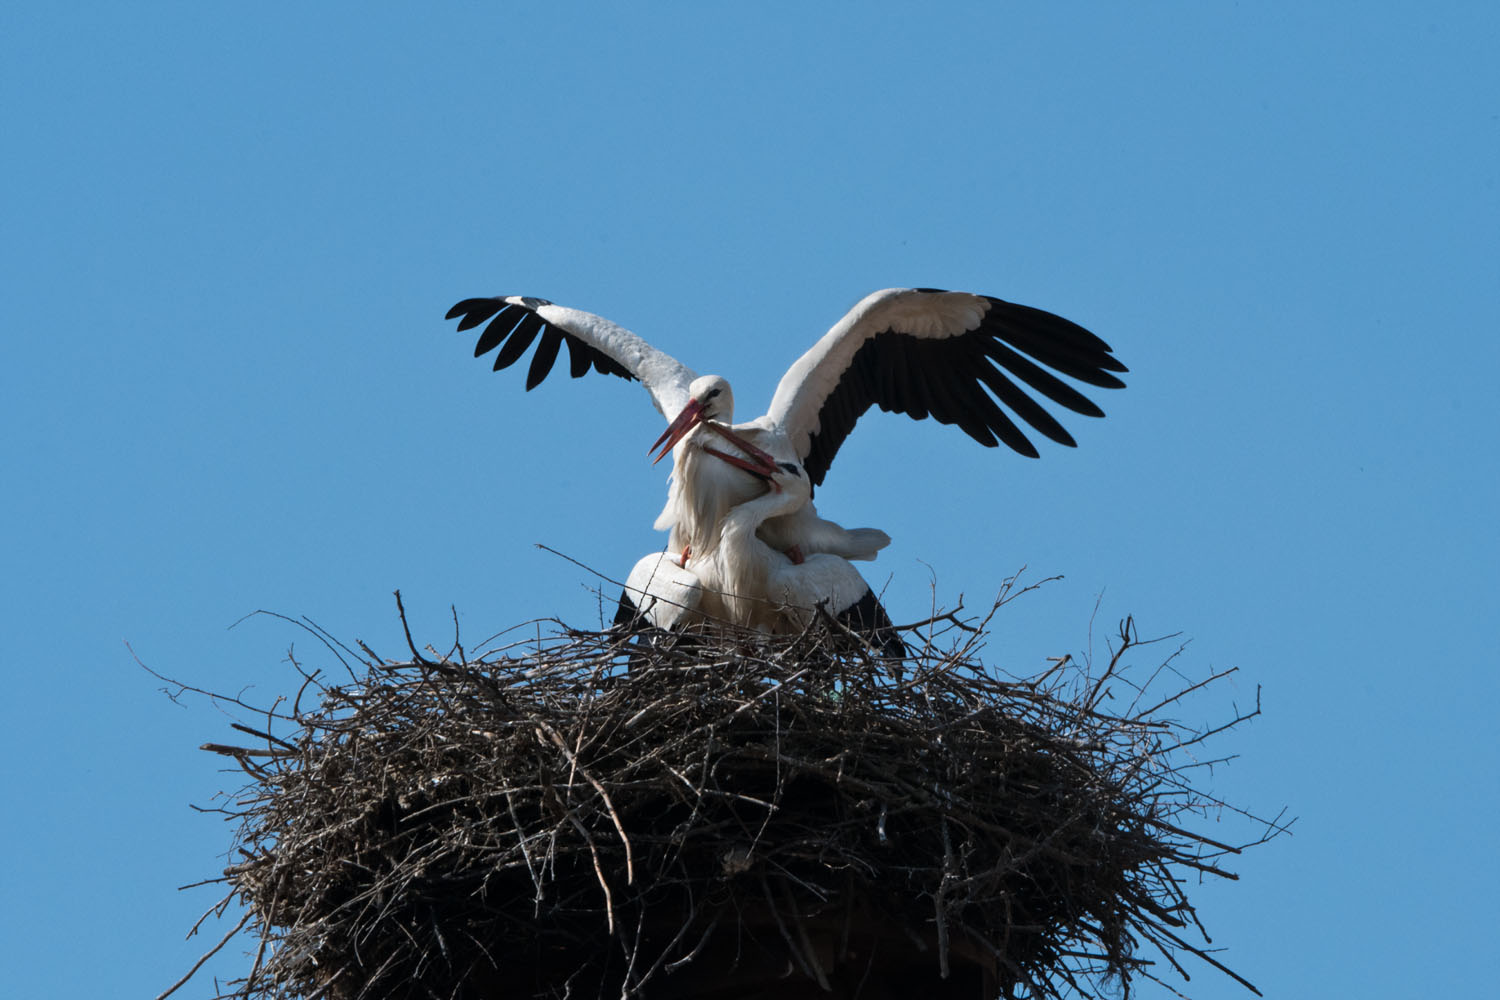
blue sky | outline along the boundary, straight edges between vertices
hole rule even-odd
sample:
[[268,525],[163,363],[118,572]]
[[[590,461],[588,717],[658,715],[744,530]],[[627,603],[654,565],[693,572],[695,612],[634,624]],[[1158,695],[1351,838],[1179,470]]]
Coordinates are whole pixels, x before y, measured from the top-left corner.
[[[899,621],[920,617],[932,603],[983,608],[1009,575],[1064,576],[1003,613],[986,653],[1018,673],[1087,647],[1129,613],[1147,636],[1183,632],[1190,675],[1237,665],[1236,681],[1185,710],[1205,722],[1263,693],[1265,716],[1222,741],[1212,790],[1256,810],[1299,815],[1295,833],[1238,860],[1241,882],[1198,889],[1199,911],[1232,965],[1271,995],[1472,996],[1492,985],[1497,804],[1493,645],[1500,546],[1494,375],[1500,364],[1500,9],[1489,3],[1198,4],[437,5],[10,4],[0,16],[0,169],[8,356],[0,372],[6,771],[1,930],[15,996],[155,996],[206,947],[181,937],[215,895],[175,890],[218,871],[233,829],[188,807],[239,783],[197,745],[230,737],[229,719],[204,703],[172,704],[129,654],[178,679],[267,701],[294,687],[286,652],[321,664],[308,636],[255,610],[310,617],[339,637],[400,653],[392,590],[401,588],[420,642],[448,643],[452,607],[469,642],[538,616],[597,623],[596,580],[538,542],[616,577],[654,547],[665,474],[643,458],[662,425],[642,390],[614,379],[553,380],[527,395],[519,372],[492,375],[441,316],[461,296],[524,292],[613,317],[698,370],[731,376],[743,417],[761,412],[783,370],[861,295],[894,284],[968,289],[1048,308],[1096,330],[1132,369],[1127,390],[1101,396],[1107,420],[1072,419],[1078,450],[1045,445],[1039,462],[976,447],[957,430],[880,414],[862,420],[817,497],[825,516],[885,528],[896,540],[867,571]],[[1189,990],[1200,999],[1248,995],[1205,968]],[[246,968],[233,953],[207,967],[224,976]]]

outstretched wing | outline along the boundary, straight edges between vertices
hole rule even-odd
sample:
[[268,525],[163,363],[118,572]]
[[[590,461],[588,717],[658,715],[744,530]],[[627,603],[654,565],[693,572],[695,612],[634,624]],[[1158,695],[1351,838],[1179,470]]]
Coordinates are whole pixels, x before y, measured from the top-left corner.
[[493,370],[505,369],[520,359],[535,341],[538,345],[527,372],[526,391],[540,384],[552,370],[563,344],[568,347],[571,376],[579,379],[591,370],[641,382],[650,394],[656,409],[671,420],[688,400],[688,386],[696,374],[670,356],[654,348],[633,333],[601,317],[536,298],[515,296],[463,299],[448,311],[446,319],[459,318],[459,332],[485,324],[473,351],[477,358],[499,347]]
[[1052,372],[1098,387],[1119,388],[1125,384],[1110,372],[1127,372],[1106,343],[1082,327],[1051,313],[990,297],[931,289],[889,289],[867,296],[792,366],[779,384],[767,416],[787,434],[814,483],[821,484],[838,449],[869,406],[957,425],[986,447],[1004,443],[1021,454],[1037,458],[1038,452],[1012,416],[1059,444],[1074,446],[1073,437],[1027,390],[1079,414],[1104,416],[1100,408]]

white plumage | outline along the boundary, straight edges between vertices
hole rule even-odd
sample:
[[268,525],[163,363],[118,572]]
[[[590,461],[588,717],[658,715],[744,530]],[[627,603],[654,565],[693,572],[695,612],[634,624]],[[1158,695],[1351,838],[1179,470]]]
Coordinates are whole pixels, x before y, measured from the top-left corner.
[[906,652],[887,615],[858,571],[844,558],[821,551],[795,561],[757,535],[764,522],[806,508],[811,490],[809,480],[795,464],[783,463],[765,480],[769,488],[760,496],[732,506],[719,524],[719,537],[707,555],[685,568],[678,553],[656,553],[639,559],[626,582],[616,623],[628,626],[640,618],[656,628],[676,629],[705,620],[720,621],[775,634],[800,631],[822,610],[870,638],[888,656],[903,657]]
[[619,610],[616,617],[616,624],[629,624],[638,616],[654,627],[662,629],[675,629],[702,619],[703,582],[697,574],[681,566],[679,553],[659,552],[642,557],[632,569],[626,581]]
[[[702,376],[689,384],[689,401],[657,442],[674,456],[666,504],[654,525],[657,530],[671,531],[669,548],[697,559],[711,555],[721,540],[720,523],[731,508],[765,492],[765,479],[779,464],[800,462],[785,435],[763,425],[765,418],[747,424],[733,425],[733,394],[728,382],[720,376]],[[809,495],[805,503],[785,509],[761,524],[761,538],[796,557],[826,552],[849,559],[870,560],[891,541],[885,532],[872,528],[847,529],[818,515]]]
[[798,563],[757,536],[758,529],[768,520],[806,507],[811,486],[795,465],[786,462],[770,480],[771,488],[759,497],[733,506],[722,521],[720,543],[702,566],[696,567],[707,588],[722,595],[727,620],[776,634],[806,627],[820,604],[836,617],[855,606],[871,590],[858,572],[845,558],[823,552],[809,553]]

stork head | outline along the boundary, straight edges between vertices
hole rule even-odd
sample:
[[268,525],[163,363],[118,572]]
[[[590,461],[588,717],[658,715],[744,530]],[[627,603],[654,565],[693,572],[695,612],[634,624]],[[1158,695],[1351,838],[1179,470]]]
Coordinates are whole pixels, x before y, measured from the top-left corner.
[[661,450],[652,463],[658,462],[673,450],[676,444],[701,423],[712,421],[724,425],[731,423],[733,416],[733,393],[727,380],[720,376],[709,375],[696,378],[689,384],[689,399],[675,419],[651,447],[651,451]]
[[798,505],[811,499],[812,489],[811,481],[804,469],[792,462],[777,462],[776,471],[768,479],[769,486],[772,491],[785,493],[789,498],[796,500]]
[[714,420],[728,424],[733,422],[733,394],[729,382],[721,376],[709,375],[696,378],[689,385],[690,398],[701,407],[703,420]]

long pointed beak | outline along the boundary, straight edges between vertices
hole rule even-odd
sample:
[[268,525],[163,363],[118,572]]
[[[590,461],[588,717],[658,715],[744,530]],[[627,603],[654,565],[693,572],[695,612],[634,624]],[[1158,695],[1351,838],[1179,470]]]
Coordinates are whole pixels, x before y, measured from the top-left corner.
[[703,420],[703,406],[697,399],[690,399],[661,436],[648,448],[648,453],[661,449],[653,460],[653,466],[670,453],[678,442],[694,427]]
[[754,445],[727,427],[716,422],[711,421],[707,423],[709,429],[720,435],[750,456],[754,460],[760,464],[761,470],[759,474],[774,475],[778,470],[777,464],[772,456]]
[[704,452],[719,458],[727,463],[744,470],[768,483],[774,490],[779,491],[780,487],[772,477],[776,470],[774,466],[768,466],[753,458],[748,460],[725,452],[710,446],[704,446]]

